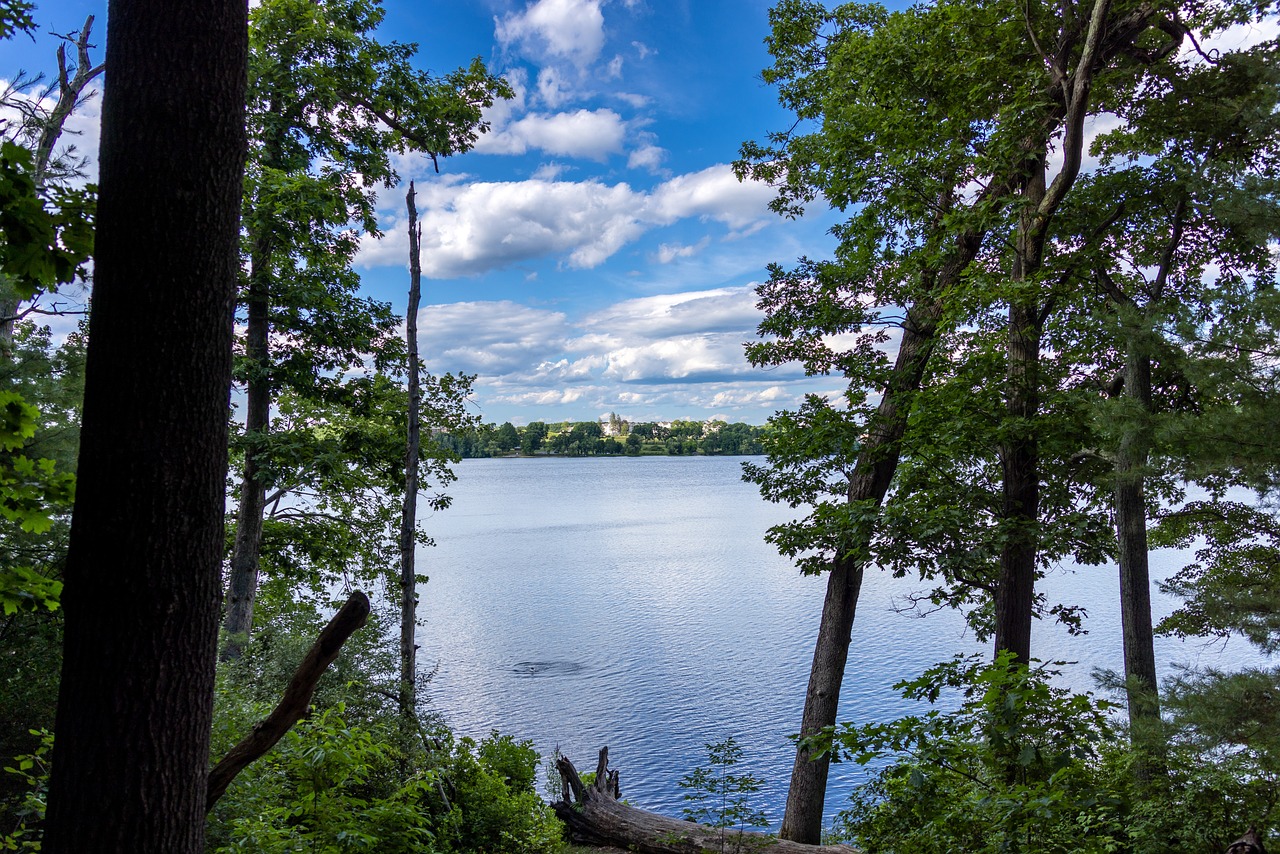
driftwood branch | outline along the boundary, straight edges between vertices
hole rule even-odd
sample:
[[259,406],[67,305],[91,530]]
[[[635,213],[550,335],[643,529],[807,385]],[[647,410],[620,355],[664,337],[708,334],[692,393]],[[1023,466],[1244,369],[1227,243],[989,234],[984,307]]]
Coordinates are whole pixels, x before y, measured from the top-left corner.
[[357,590],[325,627],[295,671],[280,701],[267,718],[255,725],[252,731],[229,751],[209,774],[206,810],[210,810],[222,796],[233,779],[246,767],[271,749],[297,721],[305,715],[318,680],[336,658],[347,639],[367,622],[371,605],[365,595]]
[[620,801],[619,771],[608,769],[607,748],[601,748],[595,781],[589,786],[584,784],[573,763],[563,755],[557,757],[556,766],[562,778],[562,799],[551,806],[569,829],[570,837],[577,843],[618,847],[643,854],[728,854],[763,854],[856,854],[857,849],[842,845],[809,845],[780,839],[760,833],[713,827],[667,817],[631,806]]

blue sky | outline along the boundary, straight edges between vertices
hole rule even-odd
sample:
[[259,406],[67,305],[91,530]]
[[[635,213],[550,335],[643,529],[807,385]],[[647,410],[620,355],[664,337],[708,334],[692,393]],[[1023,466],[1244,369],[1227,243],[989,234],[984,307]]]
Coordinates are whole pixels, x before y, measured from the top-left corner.
[[[728,169],[741,143],[790,124],[759,72],[766,66],[767,3],[762,0],[486,0],[446,3],[385,1],[384,38],[419,43],[421,67],[442,74],[479,56],[511,82],[518,95],[489,112],[492,129],[470,154],[444,160],[437,176],[424,158],[406,157],[398,166],[404,181],[415,179],[424,231],[424,306],[419,321],[423,356],[431,370],[477,373],[475,407],[485,421],[586,420],[613,411],[633,420],[718,417],[761,424],[775,410],[792,406],[805,391],[831,390],[838,384],[785,369],[762,371],[748,366],[741,350],[759,320],[752,291],[769,262],[829,254],[831,213],[818,209],[800,221],[786,221],[767,210],[771,190],[735,180]],[[403,186],[380,194],[381,240],[365,241],[357,265],[369,293],[404,308],[408,283]],[[6,42],[0,76],[52,68],[55,44],[48,31],[71,32],[96,13],[99,46],[105,34],[105,3],[62,0],[37,7],[41,37]],[[86,154],[96,146],[96,101],[71,122]]]

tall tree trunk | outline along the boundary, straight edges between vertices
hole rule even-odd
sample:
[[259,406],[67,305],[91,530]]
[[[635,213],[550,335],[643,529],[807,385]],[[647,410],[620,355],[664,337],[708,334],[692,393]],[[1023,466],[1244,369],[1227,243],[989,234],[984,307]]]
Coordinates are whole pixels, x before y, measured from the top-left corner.
[[[1007,527],[1001,551],[1001,568],[996,594],[995,652],[1008,651],[1024,664],[1030,661],[1031,626],[1033,617],[1035,567],[1038,548],[1039,496],[1039,458],[1035,424],[1039,406],[1040,376],[1040,299],[1033,293],[1024,293],[1010,302],[1007,349],[1006,407],[1010,439],[1001,450],[1003,481],[1002,520]],[[1016,250],[1011,278],[1015,285],[1026,285],[1040,268],[1044,234],[1037,220],[1046,193],[1044,147],[1035,157],[1023,189]]]
[[[1107,55],[1138,35],[1147,16],[1130,16],[1125,27],[1112,27],[1110,0],[1095,0],[1073,72],[1061,82],[1064,112],[1061,168],[1047,187],[1045,169],[1048,152],[1048,137],[1029,142],[1011,279],[1018,287],[1010,301],[1007,351],[1006,408],[1012,432],[1001,451],[1003,478],[1002,518],[1006,526],[996,598],[995,653],[1008,649],[1021,663],[1029,663],[1039,519],[1039,453],[1035,424],[1040,404],[1041,331],[1053,299],[1030,285],[1041,269],[1050,223],[1079,175],[1084,149],[1084,127],[1091,101],[1092,84]],[[1071,65],[1072,42],[1060,40],[1054,68],[1065,69]],[[1105,40],[1110,28],[1115,42],[1107,44]]]
[[[246,388],[245,448],[233,547],[229,569],[221,660],[236,660],[242,655],[252,630],[254,606],[258,581],[266,499],[265,484],[262,479],[261,446],[269,436],[272,395],[269,339],[271,288],[271,261],[275,243],[269,225],[261,222],[251,225],[250,269],[245,300],[247,311],[245,353],[250,365]],[[273,165],[279,158],[280,140],[268,139],[263,156],[264,165]]]
[[[1122,435],[1115,462],[1116,484],[1113,496],[1118,550],[1124,669],[1132,742],[1147,749],[1147,754],[1135,767],[1136,776],[1144,782],[1160,771],[1164,742],[1159,728],[1160,710],[1151,613],[1149,564],[1144,472],[1149,457],[1151,441],[1150,425],[1145,422],[1153,406],[1151,355],[1142,342],[1143,328],[1126,324],[1123,394],[1138,406],[1140,421],[1129,424]],[[1149,294],[1148,314],[1152,304],[1164,298],[1176,251],[1182,239],[1188,199],[1180,197],[1172,217],[1169,238]],[[1130,311],[1139,311],[1137,301],[1123,292],[1104,271],[1102,278],[1115,303]]]
[[[1146,511],[1143,473],[1148,457],[1147,429],[1144,424],[1126,430],[1121,440],[1116,460],[1116,484],[1114,492],[1115,520],[1118,546],[1124,666],[1129,716],[1135,743],[1147,741],[1148,730],[1159,721],[1159,705],[1151,610]],[[1127,345],[1124,382],[1125,395],[1139,405],[1144,413],[1150,412],[1152,395],[1151,360],[1131,338]],[[1150,768],[1142,768],[1139,776],[1147,776]]]
[[[865,568],[864,564],[857,560],[839,559],[831,567],[806,695],[801,728],[802,736],[812,735],[835,723],[857,604]],[[815,845],[820,841],[830,761],[829,754],[814,758],[802,742],[796,753],[780,835],[782,839]]]
[[1006,539],[1001,549],[1000,574],[996,592],[995,652],[1008,651],[1024,665],[1030,661],[1031,628],[1033,616],[1035,567],[1038,548],[1039,494],[1038,444],[1033,425],[1039,406],[1038,374],[1040,353],[1040,337],[1034,306],[1012,305],[1009,312],[1008,360],[1009,384],[1006,408],[1013,425],[1013,439],[1002,449],[1003,491],[1002,519],[1007,526]]
[[261,232],[254,237],[247,293],[247,321],[245,352],[251,366],[246,391],[246,409],[244,466],[239,491],[240,496],[228,582],[222,660],[238,659],[242,655],[251,631],[258,579],[265,507],[265,485],[261,476],[261,443],[269,433],[271,399],[269,337],[269,318],[271,237]]
[[[846,497],[851,502],[882,504],[895,474],[906,429],[911,397],[919,390],[932,352],[945,303],[935,295],[945,294],[978,254],[985,233],[975,229],[955,236],[950,257],[937,269],[923,273],[923,292],[931,297],[915,304],[907,312],[893,371],[859,452]],[[811,736],[836,723],[838,703],[851,641],[851,632],[865,566],[850,555],[865,554],[872,531],[867,528],[852,533],[843,555],[836,558],[830,572],[800,727],[801,737]],[[830,758],[827,754],[814,758],[801,740],[796,753],[780,835],[782,839],[809,844],[820,843]],[[939,204],[939,217],[952,206],[949,196]]]
[[410,247],[410,285],[406,318],[406,342],[408,350],[408,400],[407,445],[405,464],[405,487],[400,536],[401,635],[400,642],[400,713],[406,722],[416,718],[416,605],[415,531],[420,449],[420,398],[417,320],[421,288],[420,247],[420,228],[417,222],[414,185],[412,181],[406,198]]
[[245,151],[246,6],[233,0],[202,0],[182,4],[139,0],[111,3],[106,53],[110,76],[103,105],[94,309],[90,327],[78,484],[65,577],[65,640],[44,850],[58,854],[97,852],[200,852],[204,844],[204,815],[220,589],[233,307],[237,273],[238,222]]
[[[907,419],[906,399],[919,388],[934,342],[942,304],[917,305],[909,311],[890,386],[886,390],[858,458],[848,492],[849,502],[869,501],[878,505],[883,501],[896,470]],[[835,723],[859,594],[865,566],[861,559],[843,555],[832,562],[805,700],[800,732],[802,737],[814,735]],[[827,754],[814,758],[802,741],[796,752],[780,836],[790,841],[814,844],[820,842],[830,758]],[[849,543],[845,555],[864,554],[870,538],[870,530],[856,533],[862,541]]]

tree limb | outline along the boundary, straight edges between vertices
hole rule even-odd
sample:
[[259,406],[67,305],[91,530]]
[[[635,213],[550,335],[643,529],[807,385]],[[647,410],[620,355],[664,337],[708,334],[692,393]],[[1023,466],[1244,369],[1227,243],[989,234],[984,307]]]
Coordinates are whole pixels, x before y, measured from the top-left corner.
[[231,782],[243,769],[266,753],[306,713],[317,682],[337,656],[346,640],[367,622],[371,605],[365,594],[356,590],[324,628],[296,670],[280,701],[266,719],[254,726],[252,731],[233,747],[211,771],[208,780],[206,811],[210,810],[222,796]]

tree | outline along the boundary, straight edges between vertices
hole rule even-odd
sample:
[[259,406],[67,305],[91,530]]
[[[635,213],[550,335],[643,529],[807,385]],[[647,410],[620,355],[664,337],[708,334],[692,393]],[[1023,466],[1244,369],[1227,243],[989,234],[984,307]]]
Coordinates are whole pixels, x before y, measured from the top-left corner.
[[[31,435],[17,452],[0,452],[0,470],[17,462],[16,454],[35,464],[27,468],[26,487],[36,486],[44,498],[31,504],[29,491],[17,505],[26,509],[10,518],[11,499],[5,496],[0,506],[0,564],[0,660],[7,662],[0,680],[0,756],[30,755],[39,749],[41,740],[32,730],[52,730],[56,704],[62,628],[60,597],[72,502],[84,374],[84,335],[73,332],[60,347],[53,347],[49,328],[22,321],[16,323],[11,364],[0,364],[0,384],[23,399],[19,411],[32,407],[37,413],[25,423]],[[0,779],[0,824],[21,782],[15,774]]]
[[416,721],[416,617],[418,575],[415,562],[416,538],[416,513],[420,456],[420,366],[418,354],[417,321],[421,292],[420,244],[421,230],[417,220],[414,185],[412,180],[406,198],[409,240],[410,283],[406,313],[406,330],[408,389],[404,495],[400,532],[400,676],[399,711],[404,722]]
[[79,477],[63,601],[67,630],[44,851],[202,851],[223,531],[224,486],[239,204],[245,152],[244,103],[247,35],[244,4],[215,0],[196,4],[132,3],[112,8],[106,60],[113,72],[103,105],[94,313],[91,319]]
[[513,450],[520,446],[520,437],[514,425],[509,422],[505,422],[499,426],[495,434],[495,441],[500,451],[505,452]]
[[[802,261],[793,272],[776,267],[759,291],[767,316],[759,331],[768,339],[747,348],[752,361],[763,366],[799,361],[810,374],[841,373],[849,387],[839,404],[815,397],[772,420],[768,467],[746,467],[767,499],[812,507],[808,518],[772,529],[770,539],[809,572],[830,572],[800,735],[808,737],[834,724],[860,585],[906,441],[915,449],[943,440],[947,433],[908,433],[939,337],[991,305],[1005,305],[1004,352],[991,362],[1001,368],[1000,499],[996,512],[1000,571],[993,588],[995,645],[1027,661],[1041,523],[1039,446],[1041,328],[1051,305],[1041,271],[1050,224],[1079,173],[1085,119],[1099,108],[1098,89],[1124,69],[1174,51],[1183,30],[1151,7],[1120,11],[1104,0],[1059,10],[1032,8],[1016,14],[999,4],[948,2],[892,14],[877,5],[844,4],[831,11],[808,0],[787,0],[771,11],[773,67],[764,72],[801,123],[761,145],[746,143],[738,170],[779,187],[775,209],[794,216],[819,195],[852,216],[834,230],[841,243],[833,262]],[[800,841],[818,841],[828,758],[812,756],[801,739],[781,835]],[[1050,147],[1060,139],[1064,165],[1050,182],[1045,176]],[[881,349],[901,330],[893,361]],[[836,335],[853,344],[838,350],[830,345]]]
[[[1126,678],[1129,683],[1129,713],[1136,727],[1159,719],[1149,596],[1146,489],[1152,454],[1187,480],[1200,480],[1219,490],[1224,479],[1257,486],[1256,478],[1232,476],[1211,464],[1216,441],[1179,446],[1172,438],[1195,428],[1222,418],[1253,417],[1274,407],[1274,367],[1256,354],[1276,352],[1275,260],[1267,245],[1280,233],[1280,218],[1272,163],[1280,149],[1275,67],[1276,41],[1249,50],[1220,53],[1213,62],[1170,63],[1163,97],[1135,101],[1125,127],[1102,140],[1103,151],[1128,168],[1105,169],[1097,178],[1097,190],[1127,203],[1130,213],[1119,222],[1109,257],[1094,265],[1099,282],[1113,303],[1120,328],[1118,350],[1124,354],[1116,419],[1108,422],[1114,456],[1116,533],[1119,547]],[[1275,455],[1261,449],[1254,456],[1256,468],[1276,467]],[[1173,500],[1172,490],[1157,484],[1162,502]],[[1213,102],[1231,104],[1229,111],[1208,107]]]
[[[42,738],[31,730],[53,728],[63,624],[59,607],[72,501],[83,383],[83,334],[73,332],[62,346],[54,348],[49,331],[21,318],[56,311],[38,300],[80,277],[92,246],[94,188],[70,189],[63,182],[78,166],[68,151],[53,154],[65,119],[80,101],[83,88],[102,70],[88,61],[91,16],[74,41],[78,63],[69,71],[64,44],[57,50],[58,80],[41,88],[42,78],[20,74],[0,92],[0,106],[17,119],[0,121],[0,375],[3,379],[0,440],[0,657],[7,662],[0,692],[0,756],[38,753]],[[10,36],[8,21],[25,30],[34,26],[21,3],[0,5],[0,39]],[[19,777],[9,775],[0,785],[0,813]]]
[[272,0],[253,10],[250,64],[250,129],[252,148],[245,190],[245,222],[248,270],[242,301],[246,314],[244,357],[237,370],[246,390],[242,475],[228,585],[223,658],[238,657],[251,629],[263,546],[263,526],[269,487],[289,492],[291,485],[279,475],[278,448],[291,442],[271,425],[271,406],[284,390],[312,401],[340,404],[345,371],[362,372],[368,360],[384,370],[399,359],[394,331],[396,322],[387,305],[360,298],[352,263],[360,234],[378,235],[371,187],[395,182],[391,155],[411,150],[437,157],[468,150],[483,127],[480,110],[508,92],[506,84],[488,74],[479,62],[439,79],[411,67],[417,45],[383,44],[373,36],[384,15],[379,5],[348,0],[314,3],[301,0]]
[[542,448],[546,440],[547,434],[547,425],[540,421],[530,422],[521,432],[520,439],[521,452],[526,455],[532,455]]

